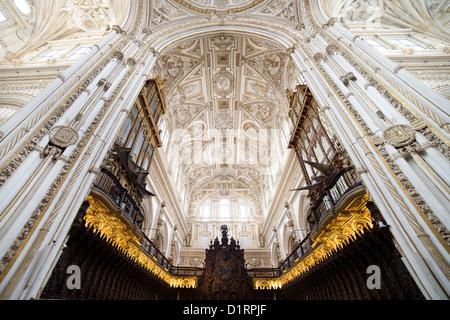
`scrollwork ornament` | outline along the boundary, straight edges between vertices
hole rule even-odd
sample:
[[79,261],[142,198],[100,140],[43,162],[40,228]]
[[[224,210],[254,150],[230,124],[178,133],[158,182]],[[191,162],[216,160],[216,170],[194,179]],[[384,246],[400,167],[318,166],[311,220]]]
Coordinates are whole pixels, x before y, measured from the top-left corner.
[[71,145],[75,144],[78,139],[78,135],[76,131],[69,127],[65,126],[55,126],[50,130],[49,135],[49,139],[51,143],[60,148],[65,148]]
[[325,57],[323,53],[319,52],[318,52],[314,54],[313,59],[318,63],[323,60],[324,62],[325,58]]
[[415,141],[416,134],[414,129],[412,126],[404,124],[398,124],[393,126],[386,129],[382,134],[382,138],[384,142],[393,146],[397,148],[402,147],[409,145]]
[[214,89],[216,93],[222,97],[224,97],[228,95],[232,92],[234,86],[234,82],[232,74],[226,71],[222,70],[213,79]]

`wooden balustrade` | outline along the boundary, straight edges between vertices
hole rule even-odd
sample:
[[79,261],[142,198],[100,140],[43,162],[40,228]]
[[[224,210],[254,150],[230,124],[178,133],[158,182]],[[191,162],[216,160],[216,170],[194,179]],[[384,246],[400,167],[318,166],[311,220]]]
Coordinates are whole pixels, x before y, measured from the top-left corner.
[[[423,296],[403,263],[393,241],[387,226],[381,227],[376,223],[374,227],[318,263],[299,277],[277,289],[254,290],[255,297],[264,299],[276,296],[282,299],[423,299]],[[83,205],[77,218],[73,223],[68,242],[40,298],[56,299],[199,299],[197,288],[173,288],[141,266],[127,255],[113,247],[99,235],[93,232],[82,223],[83,214],[89,205]],[[351,190],[361,184],[351,168],[341,171],[326,189],[322,198],[314,204],[311,210],[317,228],[332,208],[339,204]],[[139,223],[140,210],[134,201],[111,172],[102,169],[94,186],[103,191],[135,223]],[[311,235],[314,229],[301,241],[277,268],[260,268],[244,269],[250,279],[279,279],[315,249]],[[175,266],[139,228],[142,236],[139,241],[142,250],[154,258],[155,262],[173,276],[182,277],[204,277],[206,269],[193,267]],[[369,265],[378,265],[382,271],[382,286],[380,290],[367,288],[366,281],[367,277],[366,270]],[[71,264],[80,266],[82,273],[82,284],[80,290],[70,290],[67,286],[67,269]],[[377,207],[371,203],[366,203],[376,222],[380,217]],[[331,207],[324,204],[326,200],[330,201]]]
[[122,209],[122,210],[126,215],[137,227],[141,228],[144,220],[144,216],[141,211],[139,207],[133,198],[121,184],[114,174],[107,170],[102,168],[99,174],[95,183],[94,187],[99,189],[106,193],[115,204]]

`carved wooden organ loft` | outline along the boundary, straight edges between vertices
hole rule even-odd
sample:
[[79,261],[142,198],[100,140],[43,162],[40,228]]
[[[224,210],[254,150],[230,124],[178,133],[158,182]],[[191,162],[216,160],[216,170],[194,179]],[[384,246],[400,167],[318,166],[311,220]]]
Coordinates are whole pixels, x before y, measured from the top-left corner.
[[[294,149],[300,164],[307,185],[291,191],[307,190],[311,205],[307,219],[310,229],[315,231],[311,235],[313,240],[320,235],[321,227],[328,226],[331,220],[336,220],[333,227],[338,228],[345,222],[349,227],[347,237],[373,227],[373,218],[368,210],[361,210],[362,206],[367,202],[368,198],[362,183],[353,166],[346,152],[341,146],[327,117],[319,107],[307,85],[299,85],[296,92],[291,94],[289,116],[293,122],[294,128],[288,147]],[[357,214],[348,216],[351,207]],[[341,212],[345,216],[340,216]]]
[[[144,222],[141,206],[143,198],[154,195],[146,189],[145,181],[155,149],[161,146],[157,119],[166,111],[163,91],[164,83],[160,78],[147,81],[126,119],[114,144],[105,159],[90,194],[73,222],[66,245],[41,295],[42,299],[239,299],[401,299],[423,299],[422,295],[402,261],[388,228],[375,204],[371,202],[360,179],[327,118],[318,105],[308,87],[301,84],[290,96],[290,116],[294,126],[289,146],[295,150],[307,184],[294,190],[308,190],[311,202],[307,218],[310,230],[304,239],[299,239],[291,253],[277,268],[245,268],[244,251],[235,239],[227,239],[227,226],[223,226],[221,243],[217,237],[206,251],[205,268],[174,266],[145,234],[142,230]],[[383,271],[380,290],[369,290],[366,285],[366,270],[369,265],[378,265]],[[74,264],[80,266],[83,280],[80,290],[69,290],[66,285],[67,267]]]
[[165,102],[162,89],[163,81],[159,79],[152,79],[147,81],[137,99],[124,123],[114,144],[104,161],[94,187],[92,197],[102,194],[106,199],[111,200],[126,214],[137,227],[142,227],[144,217],[139,206],[145,196],[155,196],[146,189],[145,179],[148,174],[154,150],[162,145],[157,123],[161,115],[166,112]]

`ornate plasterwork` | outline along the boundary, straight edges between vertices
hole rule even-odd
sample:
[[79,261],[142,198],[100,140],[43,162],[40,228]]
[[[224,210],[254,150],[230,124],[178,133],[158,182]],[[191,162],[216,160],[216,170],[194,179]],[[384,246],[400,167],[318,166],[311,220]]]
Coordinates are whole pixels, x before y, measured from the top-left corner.
[[292,0],[165,0],[155,1],[153,13],[152,25],[157,27],[180,20],[193,20],[201,16],[206,17],[211,20],[218,20],[220,21],[233,20],[240,15],[258,15],[267,19],[282,21],[289,24],[295,28],[298,24],[296,2]]
[[373,219],[369,210],[367,209],[366,204],[369,199],[368,194],[361,194],[348,201],[343,209],[338,211],[329,213],[332,218],[327,217],[329,222],[321,226],[315,231],[315,235],[311,248],[304,256],[300,257],[294,266],[277,278],[253,278],[253,284],[255,289],[275,289],[283,286],[299,277],[337,251],[355,239],[358,235],[362,235],[365,231],[373,228]]
[[78,136],[77,132],[71,128],[66,126],[55,126],[50,130],[49,135],[49,139],[51,143],[58,147],[62,149],[67,147],[76,143]]
[[449,36],[448,28],[449,22],[448,16],[449,8],[447,1],[433,0],[388,1],[386,0],[321,0],[323,4],[324,9],[329,17],[336,17],[338,21],[354,31],[363,27],[367,30],[374,27],[377,28],[391,29],[396,28],[397,30],[402,29],[417,31],[443,39]]
[[[339,52],[365,79],[371,85],[407,120],[409,121],[411,126],[415,127],[416,130],[422,134],[432,143],[435,148],[441,152],[443,156],[450,160],[450,149],[448,145],[429,128],[425,124],[425,123],[414,114],[391,93],[370,74],[355,61],[343,50],[339,48]],[[366,124],[364,124],[365,128],[369,134],[373,134]],[[436,118],[437,116],[428,112],[426,112],[432,118]],[[420,104],[418,107],[425,112],[428,110],[423,110],[423,108]],[[361,123],[364,122],[359,115],[358,115]]]
[[197,285],[197,278],[187,276],[179,277],[171,275],[168,270],[159,265],[140,245],[141,236],[139,232],[128,220],[118,207],[116,212],[103,203],[100,199],[95,196],[91,195],[87,197],[90,204],[87,210],[84,219],[86,227],[91,229],[95,233],[99,233],[102,237],[119,251],[122,252],[151,273],[173,287],[178,287],[195,288]]
[[395,147],[403,147],[408,145],[412,143],[415,139],[416,134],[414,128],[409,125],[402,124],[398,124],[388,128],[382,132],[382,138],[384,142],[389,144]]
[[[167,125],[174,137],[172,145],[167,145],[168,156],[178,162],[183,173],[184,181],[181,182],[190,198],[186,199],[192,208],[193,203],[201,200],[202,190],[222,189],[224,183],[242,193],[245,188],[259,208],[269,191],[264,176],[269,174],[268,166],[272,164],[276,167],[281,158],[271,158],[270,154],[277,154],[272,149],[281,142],[271,140],[280,138],[282,124],[287,115],[282,106],[286,103],[284,92],[296,79],[298,71],[285,50],[273,42],[259,38],[238,37],[231,34],[218,33],[209,37],[195,38],[177,44],[161,52],[162,70],[167,80],[166,94],[168,108]],[[258,179],[254,179],[238,169],[251,166],[258,172]],[[200,167],[204,175],[198,174]],[[228,171],[227,175],[223,175],[223,170]]]
[[229,13],[234,13],[244,11],[252,8],[266,0],[175,0],[173,1],[188,9],[195,11],[199,13],[209,14],[218,12],[225,11]]
[[[128,0],[124,1],[107,1],[85,0],[78,1],[70,0],[56,1],[52,6],[45,2],[35,2],[32,7],[35,12],[33,24],[34,24],[34,29],[25,45],[20,40],[21,47],[16,46],[20,43],[15,44],[7,43],[8,47],[15,48],[13,60],[28,64],[28,61],[32,61],[40,56],[36,56],[36,51],[42,55],[42,49],[49,48],[49,41],[53,47],[68,47],[67,42],[71,39],[77,39],[75,43],[79,43],[82,38],[88,35],[91,37],[96,36],[101,36],[105,30],[121,23],[128,6]],[[59,28],[53,28],[56,24]],[[58,44],[59,40],[63,44]]]
[[[233,91],[234,87],[234,79],[232,73],[228,72],[223,69],[222,69],[214,76],[213,81],[213,86],[215,94],[222,98],[225,98]],[[220,61],[220,58],[217,59]]]
[[[407,108],[392,94],[370,74],[345,51],[340,46],[337,50],[333,49],[332,52],[339,52],[355,69],[360,74],[365,78],[367,82],[377,90],[394,108],[398,110],[403,117],[410,122],[410,125],[406,125],[402,127],[402,137],[399,145],[406,144],[400,148],[399,154],[406,159],[411,158],[410,151],[419,154],[423,153],[423,148],[416,143],[413,138],[413,134],[410,127],[419,132],[438,150],[448,159],[450,159],[450,149],[447,144],[443,141]],[[450,232],[434,213],[423,197],[416,189],[412,183],[402,171],[399,166],[387,151],[383,143],[385,141],[378,139],[356,109],[330,76],[320,63],[318,66],[334,89],[367,134],[371,137],[384,159],[400,182],[415,202],[420,210],[441,236],[444,242],[448,245],[450,242]],[[435,256],[437,261],[442,262],[442,256],[434,250],[434,246],[426,239],[420,239],[425,242],[432,255]],[[393,131],[399,128],[397,125],[394,129],[387,130],[385,136],[390,142],[396,144],[395,140],[399,138],[392,138]],[[423,233],[421,227],[417,226],[416,218],[408,215],[409,220],[416,228],[416,233],[420,234]],[[448,264],[444,263],[440,266],[444,272],[449,273]],[[324,38],[329,38],[323,31],[321,33]],[[405,206],[402,202],[400,206]]]
[[[128,78],[133,69],[128,67],[127,71],[114,90],[104,104],[85,131],[83,136],[79,139],[76,146],[68,157],[61,158],[65,163],[54,179],[46,193],[23,226],[7,252],[3,256],[0,262],[0,272],[3,272],[30,233],[34,228],[37,222],[42,216],[55,194],[55,192],[61,185],[70,169],[75,165],[75,160],[80,151],[86,146],[86,142],[91,138],[94,130],[98,125],[105,113],[111,106],[112,102],[120,89]],[[29,138],[20,152],[1,168],[0,175],[0,187],[4,184],[30,153],[46,135],[48,135],[52,127],[63,115],[67,110],[94,80],[99,74],[113,59],[113,53],[108,57],[93,69],[79,86],[77,90],[64,101],[46,121],[35,135]],[[64,192],[56,206],[59,209],[52,211],[47,221],[45,229],[48,231],[61,208],[61,201],[64,202],[66,198],[72,190],[72,187],[77,178],[81,173],[82,166],[78,166]],[[28,254],[32,256],[35,255],[44,238],[45,233],[36,240],[32,250]],[[0,150],[0,154],[6,154],[22,136],[18,136],[7,144],[4,149]],[[35,119],[31,121],[31,125],[46,113],[46,107]],[[50,155],[54,156],[58,155],[58,150],[48,150]],[[80,162],[84,163],[90,155],[89,151]],[[93,148],[99,140],[97,137],[89,147]],[[121,48],[128,42],[126,40],[118,47]],[[110,118],[102,124],[105,125],[109,122]],[[28,259],[26,264],[30,263],[31,259]],[[21,275],[16,275],[16,278]]]
[[[9,250],[5,256],[7,260],[13,256],[19,247],[24,237],[30,232],[30,228],[33,228],[35,222],[37,217],[39,217],[39,214],[45,210],[46,206],[52,198],[54,193],[56,193],[58,188],[66,175],[72,164],[72,162],[70,162],[64,167],[64,171],[61,172],[61,175],[56,178],[54,182],[36,209],[37,211],[33,213],[33,217],[24,226],[23,232],[18,239],[18,241],[13,244],[10,251]],[[32,136],[33,143],[39,142],[46,134],[52,126],[61,116],[73,103],[79,96],[80,92],[79,93],[74,85],[75,83],[74,76],[69,79],[71,82],[72,89],[69,90],[69,85],[64,84],[65,88],[65,94],[70,92],[71,97],[66,97],[58,96],[57,100],[55,96],[49,97],[47,104],[55,103],[52,107],[57,105],[60,107],[59,103],[68,103],[68,105],[64,105],[64,109],[60,110],[54,110],[57,112],[51,115],[55,115],[55,118],[52,118],[52,123],[45,123],[42,133],[40,130],[39,132],[33,131],[33,138]],[[189,94],[191,92],[187,86],[186,87],[182,87],[187,90],[183,92],[188,94],[183,97],[183,99],[189,99],[192,103],[190,106],[199,107],[204,112],[195,112],[189,107],[187,113],[191,116],[194,121],[197,116],[202,117],[202,121],[209,125],[214,122],[210,120],[208,110],[215,110],[216,105],[210,101],[206,101],[200,97],[195,102],[193,97]],[[110,108],[114,108],[114,105],[112,105],[110,100],[105,101],[105,109],[102,108],[101,112],[99,114],[99,118],[96,118],[92,127],[87,128],[89,130],[83,133],[86,133],[86,137],[82,136],[82,140],[77,146],[77,150],[73,153],[69,159],[69,161],[73,161],[74,158],[77,157],[80,151],[83,147],[83,143],[86,143],[91,137],[92,130],[95,126],[98,120],[101,119],[101,114]],[[20,151],[20,155],[15,153],[14,157],[14,162],[8,163],[7,167],[2,167],[2,170],[6,168],[6,180],[9,176],[21,163],[26,156],[33,150],[33,146],[26,145],[24,149]],[[71,181],[68,188],[64,187],[63,192],[57,193],[59,194],[63,193],[61,198],[56,205],[56,215],[59,212],[61,204],[67,197],[67,193],[77,176],[76,173],[80,174],[78,168],[74,177]],[[257,128],[261,128],[261,121],[264,119],[257,119],[257,117],[252,117],[251,111],[244,114],[244,118],[247,123],[250,123]],[[8,145],[4,146],[5,148],[0,151],[0,153],[5,154],[10,150],[14,144],[25,136],[21,133],[21,135],[14,139],[15,141],[8,142]],[[230,55],[228,61],[226,55],[222,55],[216,60],[218,65],[227,65],[229,61],[231,62],[236,58]],[[263,90],[258,90],[254,89],[252,92],[253,96],[251,95],[246,96],[247,101],[251,101],[253,99],[260,99],[264,92]],[[228,101],[228,107],[230,110],[234,110],[230,108],[236,108],[238,111],[240,107],[244,111],[246,105],[238,102],[233,104],[232,101]],[[248,75],[249,77],[253,71],[252,76],[259,77],[258,70],[254,71],[249,68]],[[80,157],[80,168],[82,165],[88,159],[84,156]],[[422,128],[420,132],[424,133],[424,136],[428,137],[427,130],[430,130],[427,128]],[[225,106],[227,101],[223,100],[218,100],[218,105]],[[32,126],[23,127],[23,132],[28,132],[33,127]],[[94,64],[90,61],[89,68],[86,68],[86,74],[90,71]],[[123,36],[127,35],[120,28],[113,28],[117,31],[119,31]],[[39,243],[38,242],[33,248],[34,254],[36,251],[39,247]],[[26,261],[30,261],[33,254],[25,256]],[[203,69],[203,66],[192,72],[197,72],[201,73]],[[215,168],[212,166],[207,169],[214,172]],[[272,76],[276,73],[272,72],[268,72],[268,76]],[[388,164],[392,167],[396,163],[392,161]],[[391,157],[386,151],[386,155],[382,154],[387,158]],[[39,116],[45,116],[45,113],[39,112]],[[395,171],[399,177],[402,171]],[[414,190],[408,189],[411,194],[414,194]],[[200,64],[205,60],[199,59],[198,60]],[[50,224],[46,224],[45,228],[52,225]],[[94,146],[97,140],[94,139],[93,144]],[[123,83],[121,83],[117,86],[120,88]],[[430,131],[430,135],[434,135],[432,131]],[[177,68],[181,69],[185,66],[178,67]],[[63,102],[58,102],[60,98]],[[180,75],[178,75],[172,78],[176,78]],[[4,265],[2,260],[2,269]],[[218,109],[222,109],[222,107],[218,107]],[[272,117],[268,117],[269,121]],[[86,152],[87,156],[90,152]],[[1,177],[5,179],[5,175]],[[42,108],[45,109],[48,111],[50,109]],[[203,177],[203,174],[198,175]],[[78,82],[79,78],[75,80]],[[43,228],[43,230],[49,230],[44,228]],[[62,81],[65,80],[61,77]],[[268,109],[264,108],[263,111]],[[258,88],[255,85],[254,88]],[[267,114],[262,112],[261,114]],[[4,183],[4,179],[3,181],[0,183]],[[28,139],[27,143],[30,141]],[[400,73],[403,71],[399,71]],[[82,74],[81,72],[78,74]],[[260,93],[258,96],[258,92]],[[197,102],[197,104],[193,103]]]
[[[0,94],[5,93],[30,97],[18,106],[22,107],[39,93],[57,77],[63,78],[61,74],[80,56],[72,54],[82,47],[87,48],[94,46],[100,37],[104,36],[106,30],[111,29],[115,24],[120,24],[127,11],[128,1],[64,0],[51,2],[45,1],[28,1],[31,8],[31,14],[21,14],[12,2],[4,12],[8,19],[0,27],[0,65],[20,67],[14,70],[6,68],[2,72],[0,83]],[[61,50],[61,52],[45,59],[41,58],[53,50]],[[7,116],[0,120],[0,124],[8,119],[14,114],[3,111]],[[4,109],[1,104],[0,112]]]
[[344,84],[344,85],[348,86],[350,80],[354,81],[357,80],[355,74],[354,76],[353,72],[349,72],[344,75],[340,77],[340,79]]
[[[0,172],[0,187],[2,186],[28,155],[36,146],[41,139],[45,136],[56,122],[81,94],[84,90],[95,78],[111,60],[107,59],[91,73],[91,74],[83,83],[79,88],[65,103],[61,105],[53,116],[43,125],[38,133],[26,144],[17,157],[10,160],[8,164],[4,166]],[[0,155],[6,154],[14,145],[15,139],[4,148],[5,149],[0,150]],[[21,139],[21,136],[16,137]]]
[[361,23],[368,24],[377,22],[380,17],[381,17],[383,8],[383,0],[362,0],[348,1],[322,0],[324,4],[326,9],[331,17],[336,17],[343,23]]

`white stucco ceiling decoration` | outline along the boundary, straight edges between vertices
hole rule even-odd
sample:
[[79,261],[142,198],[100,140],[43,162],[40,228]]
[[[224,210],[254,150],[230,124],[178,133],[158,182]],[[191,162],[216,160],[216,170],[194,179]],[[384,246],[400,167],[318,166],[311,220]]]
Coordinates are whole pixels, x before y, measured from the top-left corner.
[[204,13],[208,14],[214,12],[226,11],[231,12],[238,12],[250,9],[266,0],[173,0],[188,9],[193,10],[197,12]]
[[[7,51],[5,55],[5,60],[13,63],[16,65],[20,65],[35,58],[34,55],[43,48],[45,48],[51,44],[55,48],[66,48],[72,41],[76,44],[87,42],[91,39],[97,39],[103,36],[108,29],[115,25],[120,25],[126,14],[129,3],[129,0],[116,1],[78,0],[50,0],[46,1],[31,1],[25,2],[30,5],[30,14],[23,14],[21,17],[30,25],[25,29],[22,23],[17,22],[14,26],[6,24],[6,28],[0,28],[0,35],[5,41],[5,46],[7,46]],[[9,35],[16,34],[20,41],[16,41]],[[0,51],[0,64],[3,59],[2,53]]]
[[285,150],[281,146],[281,129],[287,116],[285,89],[294,87],[298,72],[284,49],[274,42],[263,39],[221,33],[212,36],[187,40],[171,47],[161,53],[161,60],[163,72],[166,79],[166,96],[168,111],[166,115],[167,127],[171,137],[167,150],[169,161],[176,169],[189,198],[188,203],[193,207],[207,195],[222,190],[239,193],[246,197],[259,207],[269,198],[270,188]]
[[272,19],[296,26],[298,24],[297,11],[297,2],[293,0],[155,0],[155,5],[152,17],[152,26],[157,27],[165,23],[172,23],[180,19],[195,18],[207,16],[208,20],[221,19],[233,19],[240,15],[259,15],[265,18]]
[[388,29],[403,28],[431,35],[439,39],[448,40],[450,36],[449,23],[450,20],[449,15],[450,2],[446,0],[353,0],[321,0],[325,11],[328,16],[337,18],[345,26],[351,29],[364,28],[364,29],[373,28]]

